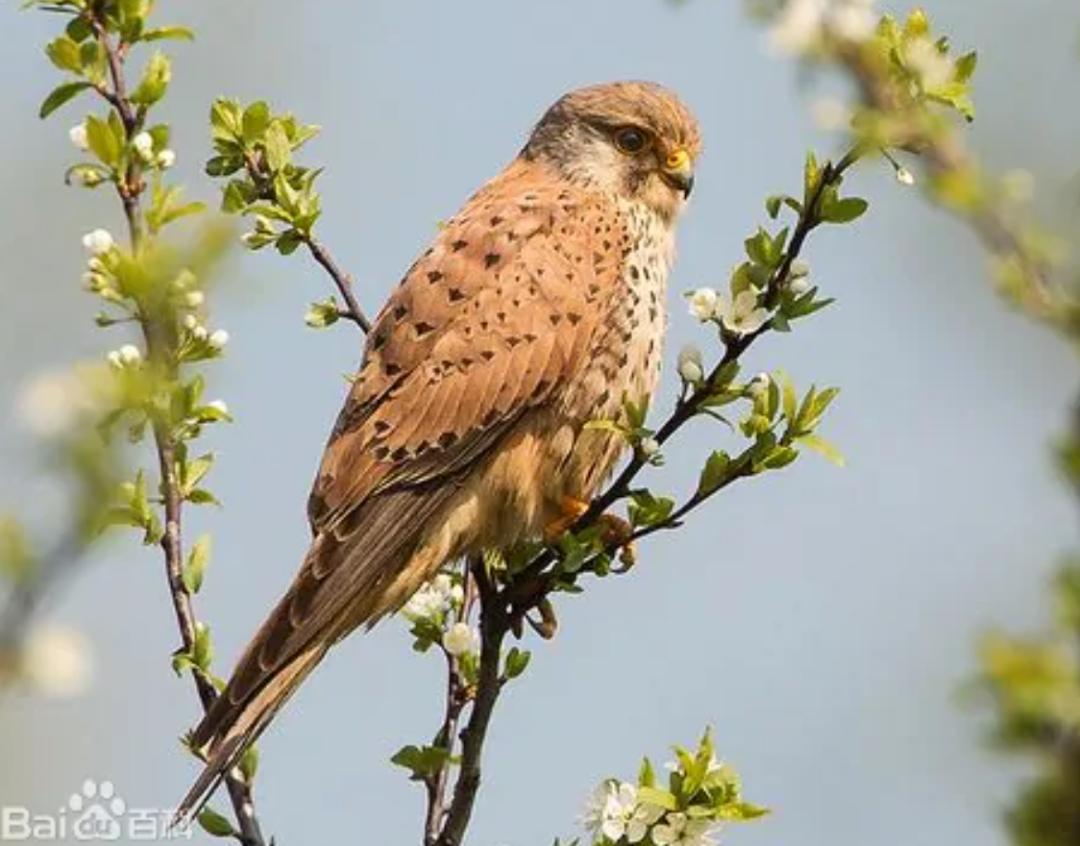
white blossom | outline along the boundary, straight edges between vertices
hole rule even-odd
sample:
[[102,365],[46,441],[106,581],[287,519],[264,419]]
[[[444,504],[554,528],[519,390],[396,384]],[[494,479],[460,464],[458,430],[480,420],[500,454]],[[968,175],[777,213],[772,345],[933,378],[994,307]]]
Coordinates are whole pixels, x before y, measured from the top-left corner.
[[40,374],[23,386],[16,401],[16,415],[26,429],[36,434],[46,437],[56,436],[71,430],[85,412],[92,410],[95,404],[85,381],[72,371],[51,371]]
[[788,288],[790,293],[798,297],[803,295],[811,290],[812,284],[808,277],[800,276],[792,279],[789,283]]
[[142,352],[135,345],[127,344],[120,347],[117,353],[122,363],[129,366],[137,364],[142,360]]
[[873,33],[876,23],[876,18],[871,0],[788,0],[768,33],[769,45],[778,52],[799,55],[809,52],[826,35],[846,41],[862,41]]
[[205,326],[197,325],[191,330],[192,337],[199,341],[205,341],[208,337],[208,331]]
[[769,388],[771,384],[771,376],[765,372],[761,372],[754,376],[747,385],[747,389],[752,397],[758,397],[764,394]]
[[758,295],[753,290],[745,290],[733,298],[726,294],[719,295],[715,309],[715,315],[729,332],[739,335],[750,334],[760,329],[769,319],[769,312],[758,304]]
[[182,322],[184,327],[189,331],[193,330],[200,325],[198,318],[195,314],[189,314],[191,313],[185,315]]
[[226,416],[230,413],[228,407],[225,401],[220,399],[216,399],[208,403],[207,407],[215,410],[221,414]]
[[427,584],[420,588],[410,599],[402,611],[408,620],[423,619],[434,619],[463,601],[464,595],[461,586],[455,583],[448,574],[440,573]]
[[200,291],[190,291],[185,294],[184,301],[189,307],[196,308],[202,305],[205,299],[204,294]]
[[811,103],[811,115],[816,126],[823,130],[830,131],[842,130],[848,128],[854,115],[850,106],[841,100],[834,98],[820,98]]
[[612,778],[601,783],[588,798],[582,820],[583,826],[597,839],[603,837],[612,842],[620,840],[627,832],[628,824],[632,818],[637,800],[637,787],[626,782],[620,783]]
[[699,348],[693,345],[687,345],[682,348],[678,356],[678,372],[682,380],[691,384],[697,384],[704,379],[704,368],[702,354]]
[[712,821],[705,819],[693,819],[681,812],[672,812],[667,814],[662,824],[658,824],[653,827],[651,835],[656,846],[713,846],[715,841],[709,834],[715,825]]
[[176,161],[176,154],[174,150],[170,149],[164,149],[158,153],[156,160],[157,166],[164,170],[168,169],[174,166]]
[[792,261],[789,272],[790,277],[793,279],[809,276],[811,269],[809,263],[805,260],[800,258]]
[[916,180],[914,173],[906,167],[901,166],[896,169],[896,177],[897,181],[906,186],[912,186],[915,184]]
[[939,88],[949,83],[953,79],[954,70],[952,62],[940,51],[935,43],[928,38],[922,37],[911,42],[906,46],[905,59],[907,66],[919,76],[924,88],[933,89]]
[[705,287],[697,289],[688,294],[690,313],[700,321],[705,322],[713,318],[719,295],[715,289]]
[[92,674],[91,649],[84,635],[74,630],[53,625],[42,625],[30,632],[20,656],[21,676],[39,693],[60,698],[76,696],[88,688]]
[[870,37],[874,33],[877,23],[877,16],[873,9],[872,0],[846,0],[842,2],[834,2],[826,20],[827,27],[834,36],[847,41],[862,41]]
[[153,148],[154,142],[150,133],[146,131],[142,131],[135,136],[132,140],[132,145],[139,156],[145,161],[150,162],[153,156]]
[[768,40],[771,47],[778,52],[797,55],[807,52],[817,41],[820,36],[827,4],[826,0],[790,0],[786,4],[768,33]]
[[457,622],[449,628],[443,637],[442,644],[447,653],[453,656],[459,656],[479,650],[479,635],[473,627],[464,622]]
[[118,351],[114,350],[106,354],[106,359],[110,366],[116,369],[123,369],[124,364]]
[[223,329],[218,329],[209,335],[208,340],[209,345],[216,350],[221,350],[226,346],[229,340],[229,335],[227,331]]
[[85,122],[71,127],[68,133],[70,141],[74,146],[83,151],[88,150],[89,146],[86,126]]
[[659,441],[652,437],[646,437],[640,441],[640,449],[641,453],[645,458],[650,459],[659,454],[661,447]]
[[93,256],[99,256],[109,253],[115,246],[115,242],[112,235],[107,230],[98,228],[92,231],[83,236],[82,243],[85,249]]

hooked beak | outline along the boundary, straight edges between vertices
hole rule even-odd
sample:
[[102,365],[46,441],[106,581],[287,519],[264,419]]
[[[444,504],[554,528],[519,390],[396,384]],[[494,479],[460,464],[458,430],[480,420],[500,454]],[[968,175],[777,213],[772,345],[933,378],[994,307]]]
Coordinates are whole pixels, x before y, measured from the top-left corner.
[[660,171],[660,175],[668,185],[682,193],[685,198],[689,198],[693,188],[694,180],[693,162],[690,155],[685,149],[679,148],[668,155]]

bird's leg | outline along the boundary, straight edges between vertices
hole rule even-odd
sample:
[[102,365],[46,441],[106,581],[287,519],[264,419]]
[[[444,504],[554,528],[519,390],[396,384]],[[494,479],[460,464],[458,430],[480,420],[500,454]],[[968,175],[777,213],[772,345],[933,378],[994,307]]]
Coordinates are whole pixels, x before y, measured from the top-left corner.
[[[633,541],[633,527],[627,520],[614,514],[604,513],[598,516],[596,522],[602,529],[602,539],[605,544],[618,547],[620,560],[626,568],[633,567],[637,560],[636,547]],[[565,495],[560,501],[560,516],[545,527],[544,536],[548,543],[554,543],[580,519],[588,510],[590,506],[588,501]]]

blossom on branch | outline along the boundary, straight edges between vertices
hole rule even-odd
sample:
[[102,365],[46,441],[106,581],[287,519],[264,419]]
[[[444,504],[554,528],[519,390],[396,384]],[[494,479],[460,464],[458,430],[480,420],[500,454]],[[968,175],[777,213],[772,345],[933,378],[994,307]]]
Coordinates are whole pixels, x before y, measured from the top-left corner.
[[751,290],[744,290],[733,298],[726,294],[719,295],[715,308],[715,316],[730,333],[738,335],[750,334],[759,330],[769,320],[769,312],[759,305],[757,292]]

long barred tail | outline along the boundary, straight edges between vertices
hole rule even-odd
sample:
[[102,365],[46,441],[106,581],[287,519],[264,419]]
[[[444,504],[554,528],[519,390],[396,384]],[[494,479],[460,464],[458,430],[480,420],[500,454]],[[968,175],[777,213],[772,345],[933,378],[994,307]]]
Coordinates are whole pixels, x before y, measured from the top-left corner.
[[174,825],[186,824],[199,813],[212,794],[293,693],[324,656],[327,646],[321,645],[310,648],[279,669],[249,700],[233,706],[224,695],[220,697],[193,733],[193,744],[198,748],[207,747],[208,760],[202,772],[178,807],[173,820]]

